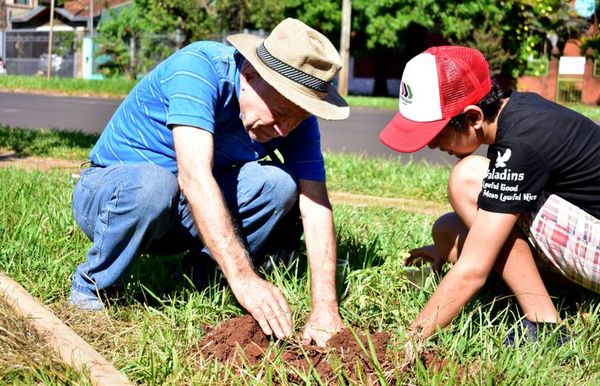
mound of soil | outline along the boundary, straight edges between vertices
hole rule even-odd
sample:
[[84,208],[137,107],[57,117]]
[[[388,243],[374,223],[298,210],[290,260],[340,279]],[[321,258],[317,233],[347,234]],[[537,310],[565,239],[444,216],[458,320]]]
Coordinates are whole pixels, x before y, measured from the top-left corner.
[[[412,371],[412,364],[394,371],[393,354],[386,351],[391,335],[387,332],[378,332],[367,335],[356,332],[356,336],[349,330],[344,330],[331,337],[326,348],[306,345],[289,340],[285,342],[277,342],[273,349],[269,350],[269,345],[275,340],[264,335],[257,322],[249,315],[228,319],[212,330],[200,344],[193,350],[192,355],[198,354],[205,359],[240,365],[244,363],[254,365],[260,362],[268,351],[273,358],[278,355],[290,370],[286,374],[288,381],[300,383],[306,382],[299,374],[308,374],[312,367],[323,383],[330,384],[338,384],[341,376],[347,381],[360,384],[378,384],[379,377],[392,377],[398,372],[409,375]],[[420,358],[425,367],[436,373],[449,374],[456,370],[455,379],[463,380],[477,368],[470,369],[431,350],[421,352]],[[385,379],[389,383],[394,383],[392,379]],[[376,357],[377,369],[374,359]]]
[[[329,341],[326,348],[321,348],[288,341],[281,354],[281,358],[293,371],[288,372],[289,381],[302,381],[297,372],[307,374],[310,370],[311,366],[317,371],[321,380],[327,383],[333,382],[340,368],[344,368],[344,373],[347,378],[352,380],[375,381],[378,376],[373,358],[375,355],[380,370],[384,371],[392,368],[392,364],[387,356],[386,349],[391,335],[386,332],[377,332],[368,336],[357,333],[361,345],[350,330],[343,330],[332,337]],[[254,319],[250,315],[227,320],[208,334],[206,338],[201,342],[197,350],[206,359],[239,364],[245,360],[251,365],[259,362],[267,351],[270,341],[264,334]],[[274,356],[277,350],[271,350]],[[370,349],[369,339],[372,345]]]
[[247,360],[251,364],[255,364],[261,360],[263,355],[267,349],[270,341],[261,329],[257,322],[249,315],[239,317],[230,319],[225,321],[208,335],[200,345],[200,352],[207,358],[217,360],[221,362],[239,361],[241,359],[240,354],[244,354]]

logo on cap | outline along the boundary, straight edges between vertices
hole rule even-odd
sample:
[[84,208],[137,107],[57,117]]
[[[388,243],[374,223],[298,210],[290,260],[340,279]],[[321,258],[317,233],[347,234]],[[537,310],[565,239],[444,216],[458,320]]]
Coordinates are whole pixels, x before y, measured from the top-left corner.
[[401,86],[400,98],[405,104],[409,104],[412,103],[412,99],[413,95],[410,86],[403,82],[402,81]]

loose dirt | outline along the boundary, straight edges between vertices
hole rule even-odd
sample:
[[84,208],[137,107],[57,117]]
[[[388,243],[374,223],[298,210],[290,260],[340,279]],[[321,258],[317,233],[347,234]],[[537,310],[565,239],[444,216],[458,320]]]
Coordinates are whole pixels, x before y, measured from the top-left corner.
[[[336,384],[340,382],[356,384],[381,384],[382,377],[389,384],[395,384],[397,374],[404,374],[410,379],[413,371],[412,366],[399,365],[401,353],[393,353],[388,348],[391,334],[387,332],[378,332],[367,335],[358,332],[356,336],[348,328],[331,337],[325,348],[306,345],[288,340],[270,347],[273,340],[267,337],[250,315],[228,319],[210,331],[204,340],[191,350],[192,357],[203,358],[197,363],[200,367],[205,360],[213,360],[238,366],[245,364],[256,365],[267,355],[274,361],[282,361],[288,370],[286,376],[288,381],[294,383],[305,383],[306,379],[301,376],[314,370],[323,384]],[[430,372],[445,374],[456,380],[464,380],[475,373],[477,366],[470,368],[443,357],[430,350],[422,353],[420,357],[421,361]]]
[[330,197],[333,204],[343,204],[356,206],[375,207],[382,207],[399,209],[413,213],[426,214],[438,217],[443,214],[452,210],[449,204],[442,204],[431,201],[406,198],[396,198],[373,196],[344,192],[335,192],[330,192]]
[[57,169],[77,171],[79,166],[79,162],[57,159],[37,157],[24,157],[19,155],[13,151],[4,151],[0,150],[0,167],[16,167],[31,170],[52,170]]
[[[271,356],[280,355],[281,360],[293,371],[289,371],[287,375],[289,381],[296,382],[302,381],[298,372],[305,374],[314,368],[323,382],[330,383],[335,382],[339,367],[343,368],[345,378],[355,381],[361,379],[373,384],[381,374],[393,367],[387,356],[386,349],[391,335],[386,332],[376,332],[367,336],[359,333],[360,345],[350,330],[343,330],[330,339],[325,349],[287,341],[285,346],[281,346],[283,352],[277,353],[277,349],[269,351]],[[269,349],[270,341],[250,315],[244,316],[227,320],[208,334],[206,338],[193,351],[200,354],[204,359],[215,360],[225,363],[241,364],[245,361],[252,366],[261,361]],[[378,364],[380,375],[374,362]]]

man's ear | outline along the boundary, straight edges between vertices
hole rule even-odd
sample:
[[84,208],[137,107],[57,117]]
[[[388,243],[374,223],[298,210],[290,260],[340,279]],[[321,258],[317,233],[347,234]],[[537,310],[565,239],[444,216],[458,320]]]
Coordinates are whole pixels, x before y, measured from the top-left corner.
[[466,123],[471,127],[475,129],[481,129],[484,121],[484,116],[483,112],[480,107],[474,105],[470,105],[465,107],[463,111],[466,117]]

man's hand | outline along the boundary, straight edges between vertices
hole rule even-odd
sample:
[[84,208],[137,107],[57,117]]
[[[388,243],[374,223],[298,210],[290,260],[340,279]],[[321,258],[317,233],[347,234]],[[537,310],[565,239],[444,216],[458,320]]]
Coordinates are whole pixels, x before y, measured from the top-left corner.
[[241,279],[231,280],[229,284],[236,298],[242,307],[248,311],[259,324],[261,328],[266,335],[271,335],[274,333],[277,338],[281,339],[292,336],[293,326],[290,309],[286,300],[281,290],[254,274]]
[[309,345],[313,340],[318,346],[322,347],[326,346],[327,341],[336,333],[345,327],[337,310],[337,304],[331,307],[318,310],[313,310],[304,329],[302,337],[302,342]]
[[185,195],[191,208],[195,223],[201,235],[202,240],[222,270],[237,300],[257,321],[266,335],[274,334],[280,339],[292,335],[292,325],[291,316],[287,302],[279,289],[259,278],[253,271],[243,244],[237,236],[219,186],[213,176],[212,167],[214,144],[212,134],[207,131],[188,126],[176,126],[172,129],[179,170],[178,180],[182,191]]

